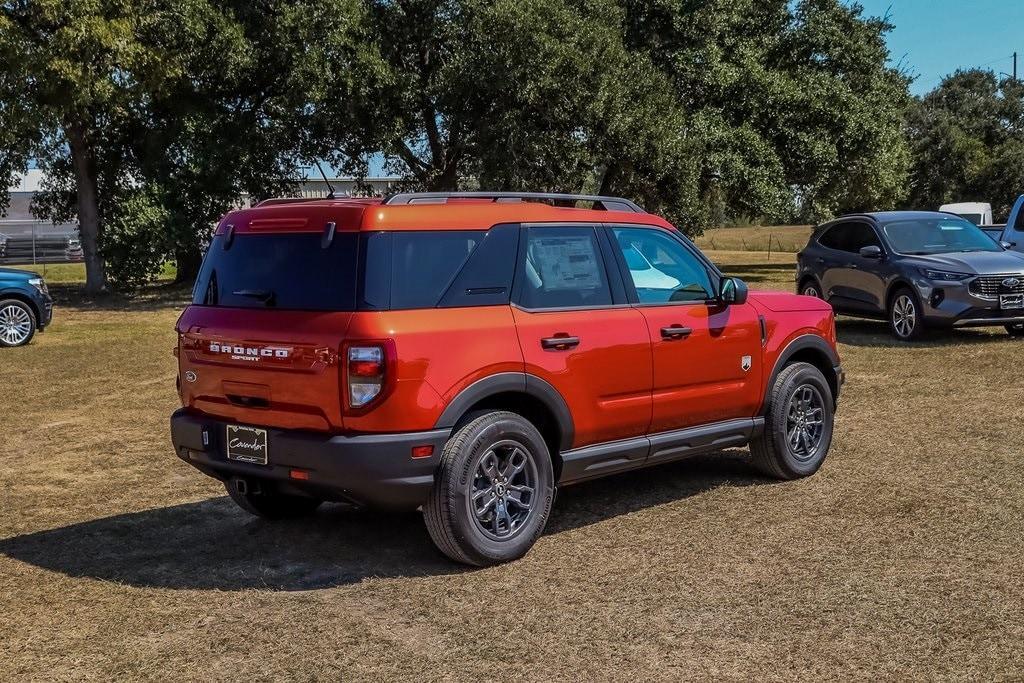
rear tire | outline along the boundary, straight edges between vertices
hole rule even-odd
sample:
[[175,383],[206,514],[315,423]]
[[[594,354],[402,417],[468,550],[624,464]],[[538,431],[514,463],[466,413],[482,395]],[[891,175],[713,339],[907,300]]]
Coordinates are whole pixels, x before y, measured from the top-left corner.
[[809,476],[818,470],[826,458],[832,441],[834,421],[834,399],[829,385],[819,369],[807,363],[795,363],[784,367],[775,380],[769,393],[767,414],[763,433],[751,442],[752,463],[759,471],[771,477],[786,480]]
[[1014,337],[1024,337],[1024,324],[1012,324],[1010,325],[1006,325],[1005,327],[1008,334]]
[[915,294],[909,288],[901,287],[892,294],[888,308],[888,316],[891,332],[897,340],[907,342],[919,339],[924,333],[925,325],[921,306]]
[[0,300],[0,347],[12,348],[27,345],[33,338],[37,330],[37,319],[31,307],[22,301],[15,299]]
[[551,457],[546,443],[534,425],[518,414],[505,411],[494,411],[473,415],[455,430],[445,445],[434,487],[423,509],[427,529],[435,545],[453,561],[475,566],[489,566],[517,559],[526,554],[543,532],[549,516],[554,492],[554,478]]
[[240,507],[251,514],[265,519],[272,520],[300,517],[311,514],[322,504],[322,500],[310,497],[282,494],[270,489],[262,489],[258,492],[249,491],[240,494],[233,479],[225,482],[226,491],[233,501]]

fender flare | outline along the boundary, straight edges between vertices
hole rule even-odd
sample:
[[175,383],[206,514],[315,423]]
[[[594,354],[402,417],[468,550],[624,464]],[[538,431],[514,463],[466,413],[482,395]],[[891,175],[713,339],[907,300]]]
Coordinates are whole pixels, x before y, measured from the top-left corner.
[[504,372],[488,376],[474,382],[457,394],[447,405],[435,423],[435,428],[453,428],[459,419],[475,404],[489,397],[504,393],[518,393],[527,395],[540,401],[556,418],[560,436],[559,443],[561,451],[570,449],[575,436],[573,417],[565,400],[553,386],[542,378],[523,372]]
[[760,415],[765,415],[768,408],[768,399],[775,382],[779,374],[791,358],[801,351],[810,350],[820,353],[827,359],[832,368],[833,375],[830,379],[826,374],[826,379],[833,388],[834,401],[838,401],[840,386],[840,360],[836,351],[820,336],[808,333],[797,336],[788,343],[780,353],[766,384]]

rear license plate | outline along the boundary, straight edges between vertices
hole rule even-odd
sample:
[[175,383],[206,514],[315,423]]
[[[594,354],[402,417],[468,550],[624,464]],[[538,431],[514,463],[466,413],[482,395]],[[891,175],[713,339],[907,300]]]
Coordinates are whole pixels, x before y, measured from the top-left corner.
[[1013,294],[1009,295],[1000,295],[1000,309],[1007,310],[1024,309],[1024,294]]
[[268,461],[268,444],[267,429],[235,425],[226,425],[226,454],[228,459],[243,462],[262,465],[266,465]]

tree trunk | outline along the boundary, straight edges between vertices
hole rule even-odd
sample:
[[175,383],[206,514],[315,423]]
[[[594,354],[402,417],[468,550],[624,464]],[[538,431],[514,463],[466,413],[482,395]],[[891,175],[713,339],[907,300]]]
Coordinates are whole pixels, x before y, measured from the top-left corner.
[[76,123],[68,126],[66,130],[76,180],[77,214],[81,241],[86,269],[86,282],[85,291],[90,294],[105,292],[107,283],[104,261],[99,251],[99,245],[102,229],[99,213],[97,193],[97,178],[94,160],[83,126]]
[[176,267],[177,269],[175,280],[176,283],[193,283],[198,276],[202,260],[202,255],[199,247],[193,244],[178,244],[175,250]]

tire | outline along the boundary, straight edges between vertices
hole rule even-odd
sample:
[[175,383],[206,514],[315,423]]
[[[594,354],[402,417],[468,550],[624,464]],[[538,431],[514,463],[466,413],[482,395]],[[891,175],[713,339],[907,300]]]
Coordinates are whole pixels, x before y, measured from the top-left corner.
[[1012,324],[1010,325],[1006,325],[1005,328],[1009,335],[1016,337],[1024,337],[1024,324]]
[[454,561],[473,566],[489,566],[517,559],[526,554],[543,532],[549,516],[554,493],[554,477],[551,457],[547,445],[535,426],[518,414],[505,411],[472,414],[454,430],[444,448],[435,484],[423,509],[427,530],[438,549]]
[[809,296],[820,299],[824,299],[823,294],[816,280],[812,279],[808,279],[801,284],[800,291],[801,295]]
[[17,299],[0,300],[0,347],[12,348],[26,345],[31,341],[37,330],[37,318],[29,305]]
[[305,516],[311,514],[322,504],[322,500],[310,497],[282,494],[270,489],[264,489],[257,492],[249,491],[245,493],[239,493],[233,479],[225,482],[226,492],[239,507],[253,515],[270,520],[284,519]]
[[[787,366],[779,373],[770,390],[764,432],[751,442],[752,463],[759,471],[771,477],[787,480],[809,476],[818,470],[826,458],[832,441],[834,422],[834,399],[829,384],[819,369],[807,363],[794,363]],[[808,440],[798,437],[795,447],[790,435],[801,426],[808,431]],[[809,398],[815,405],[805,412],[804,420],[799,419],[793,411],[803,411],[803,401]],[[815,420],[820,421],[817,430],[811,422]]]
[[901,287],[894,292],[890,298],[888,309],[888,318],[891,332],[897,340],[907,342],[918,339],[924,334],[925,326],[921,306],[916,296],[909,288]]

